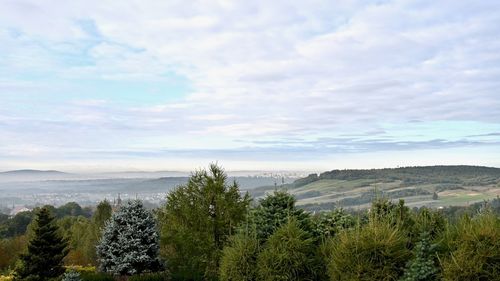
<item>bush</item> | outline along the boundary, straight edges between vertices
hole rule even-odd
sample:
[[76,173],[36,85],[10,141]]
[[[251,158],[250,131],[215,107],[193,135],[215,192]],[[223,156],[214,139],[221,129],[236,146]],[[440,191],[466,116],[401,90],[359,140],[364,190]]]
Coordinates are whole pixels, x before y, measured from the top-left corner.
[[310,280],[314,280],[317,265],[315,255],[315,249],[313,241],[309,236],[308,233],[300,228],[296,220],[291,220],[276,231],[267,241],[262,252],[258,255],[257,268],[258,280],[266,281],[285,280],[289,281],[299,280],[303,281]]
[[155,273],[150,273],[138,275],[134,275],[129,278],[128,281],[165,281],[170,280],[170,274],[167,272],[159,272]]
[[80,276],[82,280],[83,281],[114,281],[114,280],[113,276],[110,275],[105,273],[95,272],[81,272]]
[[442,267],[444,280],[500,280],[500,218],[490,213],[486,213],[472,219],[464,215],[457,225],[448,229],[444,239],[450,252],[448,256],[442,259]]
[[259,249],[259,243],[255,235],[250,233],[240,232],[231,238],[230,244],[223,249],[220,267],[220,281],[247,281],[256,280],[256,262]]
[[63,276],[62,281],[81,281],[80,273],[76,271],[72,270],[65,272]]
[[329,280],[396,280],[402,275],[406,262],[411,255],[409,250],[406,247],[408,240],[404,232],[401,231],[395,226],[386,221],[371,222],[365,226],[342,232],[335,238],[328,241],[326,246]]

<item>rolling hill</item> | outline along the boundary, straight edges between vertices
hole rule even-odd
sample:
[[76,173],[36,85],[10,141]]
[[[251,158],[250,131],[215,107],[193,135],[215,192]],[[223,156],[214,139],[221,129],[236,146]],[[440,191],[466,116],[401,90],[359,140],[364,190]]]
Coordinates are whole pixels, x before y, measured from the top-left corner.
[[[455,205],[466,205],[500,196],[500,168],[473,166],[426,166],[424,167],[408,167],[388,169],[354,170],[333,170],[319,174],[313,174],[283,186],[298,199],[298,204],[309,210],[323,210],[335,207],[354,208],[368,208],[373,199],[384,196],[393,199],[404,199],[409,206],[417,207],[422,206],[437,207]],[[273,190],[274,186],[267,186],[253,190],[252,194],[256,197],[260,197]]]

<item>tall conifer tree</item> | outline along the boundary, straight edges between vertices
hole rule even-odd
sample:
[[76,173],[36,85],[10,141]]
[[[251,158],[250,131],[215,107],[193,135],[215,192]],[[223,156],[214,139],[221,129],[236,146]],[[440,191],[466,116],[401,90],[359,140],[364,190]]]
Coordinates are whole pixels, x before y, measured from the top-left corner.
[[42,281],[47,280],[61,276],[65,271],[63,264],[63,260],[68,252],[67,247],[67,241],[58,233],[59,229],[55,223],[55,219],[47,207],[42,207],[39,211],[36,217],[32,239],[29,241],[27,253],[20,256],[21,263],[16,269],[15,276],[15,280],[33,280]]

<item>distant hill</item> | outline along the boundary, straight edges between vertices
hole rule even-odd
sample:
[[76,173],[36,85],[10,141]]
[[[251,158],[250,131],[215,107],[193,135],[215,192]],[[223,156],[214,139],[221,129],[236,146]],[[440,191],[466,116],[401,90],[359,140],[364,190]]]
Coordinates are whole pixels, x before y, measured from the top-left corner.
[[73,176],[72,174],[54,170],[43,170],[25,169],[20,170],[15,170],[0,172],[0,180],[7,181],[31,181],[50,180],[65,179],[69,178]]
[[[291,192],[298,199],[298,203],[307,209],[316,210],[330,209],[334,207],[357,208],[363,208],[368,207],[370,202],[375,198],[383,196],[392,199],[403,199],[411,206],[429,206],[434,207],[454,205],[467,205],[472,203],[497,197],[500,193],[500,168],[460,165],[462,166],[432,166],[360,170],[358,169],[334,170],[308,176],[296,180],[292,183],[282,186]],[[266,193],[272,191],[274,187],[268,186],[253,190],[252,194],[257,197],[262,196]],[[437,200],[432,198],[437,196]]]
[[27,169],[23,169],[21,170],[14,170],[10,171],[0,172],[0,175],[25,175],[30,174],[28,175],[34,174],[38,174],[36,175],[43,174],[51,174],[49,175],[56,174],[69,174],[64,172],[53,170],[39,170]]
[[351,180],[368,179],[383,181],[388,181],[401,180],[405,184],[409,185],[413,184],[434,183],[449,183],[469,185],[480,185],[497,183],[500,176],[500,168],[496,168],[479,166],[474,166],[458,165],[456,166],[433,166],[411,167],[392,168],[380,169],[369,169],[365,170],[359,169],[334,170],[322,173],[320,175],[312,174],[305,178],[299,179],[294,182],[294,186],[298,187],[316,181],[324,179]]

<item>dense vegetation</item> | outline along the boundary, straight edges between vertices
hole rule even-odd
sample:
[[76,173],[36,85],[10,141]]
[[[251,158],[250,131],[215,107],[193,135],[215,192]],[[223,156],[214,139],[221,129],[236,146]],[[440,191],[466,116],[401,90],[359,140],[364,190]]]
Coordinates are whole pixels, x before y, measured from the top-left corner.
[[[0,229],[4,229],[0,247],[0,269],[6,274],[14,273],[16,280],[44,280],[56,276],[65,280],[112,280],[116,278],[132,280],[265,280],[409,280],[500,280],[500,198],[466,207],[453,207],[440,209],[422,208],[409,208],[403,200],[395,202],[383,197],[372,200],[369,210],[352,211],[336,208],[320,213],[307,212],[298,205],[295,196],[280,188],[256,201],[241,193],[237,183],[228,181],[226,174],[220,167],[213,165],[208,169],[195,172],[186,184],[180,186],[170,193],[164,206],[151,212],[144,209],[140,201],[128,202],[112,211],[112,207],[106,200],[90,213],[72,204],[61,209],[82,211],[63,211],[49,206],[7,218],[1,218]],[[426,171],[416,168],[405,168],[416,181]],[[318,177],[356,177],[355,173],[334,172]],[[375,172],[376,178],[391,174],[390,170],[382,172]],[[372,175],[368,172],[360,172],[364,178]],[[439,172],[431,169],[431,173],[438,178]],[[64,273],[63,262],[67,269]]]

